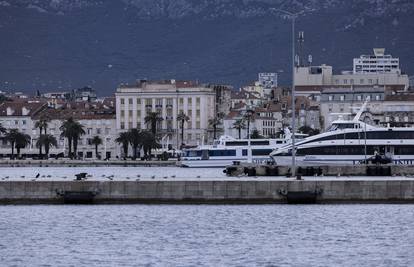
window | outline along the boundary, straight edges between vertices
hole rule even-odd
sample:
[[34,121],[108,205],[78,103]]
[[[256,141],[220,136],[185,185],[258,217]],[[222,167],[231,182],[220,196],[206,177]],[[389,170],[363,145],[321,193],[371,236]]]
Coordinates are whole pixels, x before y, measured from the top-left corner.
[[331,95],[329,95],[328,98],[329,101],[332,101],[333,100],[333,96]]
[[191,105],[192,103],[192,98],[188,98],[188,105]]
[[373,80],[372,79],[368,79],[368,83],[371,84],[372,84]]
[[209,151],[209,156],[213,157],[218,156],[218,157],[223,156],[236,156],[236,150],[209,150],[208,153]]
[[132,105],[133,104],[133,100],[134,99],[130,98],[128,100],[129,105]]
[[354,79],[350,79],[350,84],[354,84]]
[[348,82],[347,78],[346,80],[345,78],[343,81],[344,84],[347,84]]
[[97,127],[96,132],[98,135],[101,134],[101,128],[98,128]]
[[125,111],[123,110],[121,110],[121,117],[124,117],[125,115]]
[[124,98],[120,98],[120,101],[121,105],[125,104],[125,99]]
[[120,127],[121,129],[125,129],[125,123],[123,122],[121,122]]
[[131,110],[130,109],[128,113],[130,118],[131,117],[133,116],[133,111]]
[[344,101],[345,100],[345,96],[343,95],[340,96],[340,101]]

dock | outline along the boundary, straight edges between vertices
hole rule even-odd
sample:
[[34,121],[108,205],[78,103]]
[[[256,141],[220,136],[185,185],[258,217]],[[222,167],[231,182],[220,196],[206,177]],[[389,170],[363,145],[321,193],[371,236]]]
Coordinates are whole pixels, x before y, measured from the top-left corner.
[[163,204],[275,204],[288,203],[289,195],[302,197],[308,195],[314,196],[312,203],[414,203],[414,178],[408,177],[309,177],[304,177],[300,180],[283,177],[246,177],[238,179],[229,177],[224,179],[181,179],[169,180],[101,181],[4,181],[0,181],[0,204],[60,204],[67,203],[64,196],[69,196],[72,203],[77,203],[73,196],[78,196],[82,200],[87,199],[90,204],[132,204],[136,203]]

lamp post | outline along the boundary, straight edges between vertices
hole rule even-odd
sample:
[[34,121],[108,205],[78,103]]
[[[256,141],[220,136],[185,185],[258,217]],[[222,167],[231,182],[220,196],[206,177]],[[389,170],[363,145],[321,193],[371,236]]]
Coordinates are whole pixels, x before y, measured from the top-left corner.
[[295,123],[296,118],[295,114],[296,110],[295,105],[295,73],[296,69],[295,58],[295,21],[298,16],[304,12],[303,10],[299,12],[295,13],[280,9],[273,9],[274,11],[283,13],[289,16],[292,22],[292,29],[291,27],[292,33],[292,60],[292,89],[291,94],[292,116],[292,120],[291,124],[292,128],[292,164],[291,168],[292,172],[292,177],[296,176],[295,175],[296,169],[296,150],[295,145],[296,121]]
[[247,118],[248,122],[248,127],[247,131],[248,137],[248,163],[252,163],[252,158],[251,141],[250,126],[250,122],[252,117],[254,113],[254,110],[250,109],[249,108],[246,112],[245,117]]

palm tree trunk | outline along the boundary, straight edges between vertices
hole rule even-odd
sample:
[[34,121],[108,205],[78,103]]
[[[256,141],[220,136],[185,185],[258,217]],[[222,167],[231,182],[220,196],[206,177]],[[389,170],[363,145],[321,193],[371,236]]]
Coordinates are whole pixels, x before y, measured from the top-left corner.
[[73,143],[73,148],[74,158],[78,157],[77,156],[78,139],[76,138],[74,138]]
[[[43,144],[39,143],[39,157],[42,158],[42,145]],[[39,128],[39,140],[41,138],[42,134],[42,128]]]
[[68,138],[68,145],[69,149],[68,154],[69,158],[73,159],[72,150],[72,139],[70,138]]
[[215,137],[213,137],[215,141],[216,137],[216,132],[217,128],[215,124],[213,127],[214,132],[213,130],[214,136]]
[[95,144],[95,157],[98,158],[98,146],[99,145]]
[[250,130],[250,119],[248,120],[247,129],[247,138],[249,138]]
[[128,154],[128,144],[123,144],[124,158],[126,158]]
[[49,145],[45,145],[45,155],[47,159],[49,155]]
[[14,147],[15,143],[13,142],[11,142],[12,153],[11,157],[12,157],[13,160],[14,158],[14,149],[15,145]]
[[238,134],[240,140],[241,138],[241,128],[238,128]]
[[151,124],[152,124],[151,129],[152,127],[152,132],[155,136],[156,134],[156,121],[152,121]]
[[182,144],[184,144],[184,120],[182,120],[181,125],[181,134]]

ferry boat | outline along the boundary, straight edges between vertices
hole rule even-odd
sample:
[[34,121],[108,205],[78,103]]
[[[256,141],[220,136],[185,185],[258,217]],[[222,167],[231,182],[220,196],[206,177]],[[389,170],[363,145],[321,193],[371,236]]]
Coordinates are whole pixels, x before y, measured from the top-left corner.
[[[299,142],[295,143],[296,153],[296,160],[298,165],[313,165],[357,164],[366,163],[373,155],[385,157],[395,164],[414,164],[414,127],[375,127],[359,120],[366,103],[364,105],[352,120],[346,120],[340,119],[333,122],[326,132],[317,135],[311,136]],[[275,149],[270,155],[276,164],[281,165],[290,165],[292,161],[292,143]]]
[[[289,130],[285,128],[285,137],[277,139],[236,139],[230,136],[222,136],[213,142],[213,145],[202,145],[195,148],[187,149],[184,150],[179,165],[183,167],[224,167],[230,165],[235,161],[244,162],[263,163],[271,160],[269,154],[275,149],[279,147],[284,146],[291,142],[291,134]],[[308,136],[304,134],[297,133],[294,138],[301,140]]]

